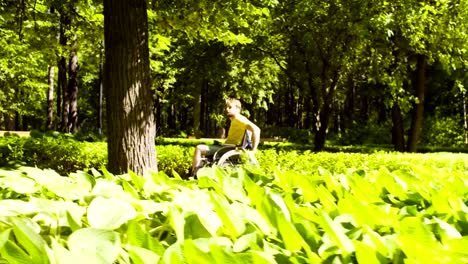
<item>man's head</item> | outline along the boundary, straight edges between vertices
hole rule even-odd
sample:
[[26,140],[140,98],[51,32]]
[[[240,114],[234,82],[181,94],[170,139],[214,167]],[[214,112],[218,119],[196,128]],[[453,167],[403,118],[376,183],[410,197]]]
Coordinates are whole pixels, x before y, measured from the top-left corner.
[[239,100],[232,98],[230,98],[226,100],[226,112],[227,116],[231,118],[240,113],[241,109],[241,104]]

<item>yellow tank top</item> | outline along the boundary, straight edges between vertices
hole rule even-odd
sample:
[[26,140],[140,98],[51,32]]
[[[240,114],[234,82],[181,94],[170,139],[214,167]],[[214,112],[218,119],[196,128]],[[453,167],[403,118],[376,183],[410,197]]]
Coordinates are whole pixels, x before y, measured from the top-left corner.
[[248,120],[245,116],[240,115],[239,116],[231,121],[231,124],[229,130],[228,135],[225,141],[225,144],[233,144],[238,145],[242,144],[242,141],[248,125]]

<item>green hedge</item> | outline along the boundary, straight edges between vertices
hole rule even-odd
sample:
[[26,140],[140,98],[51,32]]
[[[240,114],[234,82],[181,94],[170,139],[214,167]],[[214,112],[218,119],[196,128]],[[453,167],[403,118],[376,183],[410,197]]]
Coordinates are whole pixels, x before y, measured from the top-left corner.
[[[344,173],[353,168],[379,169],[380,166],[385,166],[392,171],[413,164],[418,164],[445,167],[449,166],[454,169],[468,169],[465,160],[468,160],[467,155],[451,153],[406,154],[387,151],[371,151],[367,149],[362,153],[344,152],[322,152],[317,153],[307,150],[295,150],[296,145],[289,143],[264,143],[256,155],[262,170],[266,173],[271,173],[278,169],[286,171],[291,170],[305,174],[322,169],[337,173]],[[62,174],[67,174],[80,170],[87,170],[91,168],[99,169],[106,165],[107,159],[107,148],[105,142],[85,142],[79,141],[68,135],[41,134],[29,137],[9,136],[0,137],[0,167],[23,165],[52,169]],[[191,168],[193,151],[198,143],[212,143],[208,140],[182,139],[166,139],[158,138],[156,144],[158,164],[158,169],[169,175],[176,173],[184,179],[188,176]]]

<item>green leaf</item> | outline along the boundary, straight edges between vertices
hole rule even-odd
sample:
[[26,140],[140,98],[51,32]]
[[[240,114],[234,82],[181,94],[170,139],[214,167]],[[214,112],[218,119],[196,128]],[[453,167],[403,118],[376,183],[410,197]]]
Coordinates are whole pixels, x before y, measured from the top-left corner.
[[121,250],[120,241],[120,237],[118,233],[112,231],[93,228],[84,228],[72,233],[68,239],[68,247],[73,254],[83,255],[88,257],[93,261],[88,263],[113,263],[117,258]]
[[211,199],[215,207],[215,210],[221,220],[223,224],[223,230],[232,238],[236,238],[240,236],[245,230],[245,224],[243,219],[239,218],[237,213],[232,211],[230,205],[227,200],[223,197],[214,192],[210,192]]
[[3,246],[0,250],[1,256],[7,260],[9,264],[29,264],[34,263],[31,258],[24,250],[14,243],[12,241],[8,240]]
[[118,199],[109,199],[101,197],[96,197],[91,203],[88,208],[87,218],[89,223],[91,227],[97,228],[108,229],[112,230],[119,228],[123,224],[136,217],[137,213],[134,207],[129,203],[125,201]]
[[212,236],[210,233],[201,222],[198,214],[191,214],[185,217],[184,232],[184,238],[187,239],[207,238]]
[[133,246],[147,249],[161,256],[163,255],[165,249],[157,239],[151,236],[151,234],[147,231],[145,231],[139,222],[135,220],[128,221],[126,236],[127,234],[128,243]]
[[46,243],[42,237],[36,232],[32,226],[36,224],[27,218],[17,218],[15,217],[11,219],[13,224],[13,232],[18,242],[28,253],[31,257],[31,263],[47,263],[47,253],[45,249]]
[[197,244],[195,244],[193,240],[189,239],[188,239],[184,241],[184,254],[188,263],[198,264],[199,263],[217,263],[217,262],[211,255],[209,251],[204,251],[197,246]]
[[377,256],[377,252],[375,249],[368,245],[360,241],[354,240],[353,242],[356,252],[356,258],[358,263],[374,264],[378,264],[382,263]]
[[319,218],[320,220],[320,225],[324,230],[333,240],[339,247],[343,252],[344,255],[347,255],[354,251],[354,246],[352,242],[346,235],[345,229],[339,224],[333,221],[330,217],[326,212],[322,212]]
[[234,243],[233,248],[233,252],[241,252],[251,248],[256,248],[258,247],[257,242],[257,234],[255,233],[250,233],[245,235],[244,235],[237,239]]
[[26,176],[22,175],[20,171],[1,171],[0,182],[0,188],[9,188],[17,193],[24,194],[32,194],[38,192],[40,189],[35,180],[32,179]]
[[186,257],[185,259],[181,246],[180,242],[176,242],[167,248],[168,249],[164,252],[163,259],[164,263],[177,264],[186,264],[187,262]]
[[401,248],[403,252],[407,255],[408,259],[414,261],[418,261],[424,263],[430,263],[436,259],[436,250],[438,244],[434,235],[429,229],[429,227],[423,223],[421,218],[417,217],[405,217],[400,223],[398,227],[400,233],[397,238],[399,242]]
[[72,200],[81,199],[90,194],[91,188],[91,184],[87,181],[77,181],[73,179],[68,177],[64,177],[52,170],[43,170],[28,168],[23,168],[28,174],[35,178],[38,183],[52,192],[56,195],[63,198]]
[[129,245],[125,247],[127,248],[126,249],[129,254],[132,261],[132,263],[138,264],[157,263],[158,263],[161,257],[157,254],[156,253],[145,248],[138,247],[136,246]]

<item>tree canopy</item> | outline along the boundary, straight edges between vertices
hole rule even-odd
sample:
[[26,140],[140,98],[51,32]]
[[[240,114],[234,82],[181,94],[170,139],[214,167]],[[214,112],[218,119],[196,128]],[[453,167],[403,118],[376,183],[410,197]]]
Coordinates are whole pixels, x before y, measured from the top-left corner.
[[[316,150],[323,150],[327,140],[337,140],[343,144],[370,143],[393,144],[397,150],[415,151],[419,143],[460,145],[468,143],[463,139],[439,141],[433,138],[433,128],[442,133],[467,134],[466,86],[467,28],[468,4],[466,0],[407,1],[362,1],[336,0],[323,2],[311,1],[169,1],[147,1],[149,66],[157,135],[214,137],[216,129],[226,126],[222,113],[223,99],[233,96],[242,100],[245,113],[262,127],[264,136],[284,136],[311,139]],[[104,54],[104,18],[102,1],[82,0],[22,0],[18,1],[3,1],[0,6],[0,126],[6,129],[46,129],[46,111],[49,67],[55,67],[54,128],[64,130],[63,119],[72,117],[72,112],[77,111],[77,131],[96,131],[101,118],[98,112],[108,102],[100,100]],[[73,54],[77,55],[76,90],[70,89],[74,74],[69,68]],[[446,128],[438,121],[442,116],[452,125]],[[76,97],[77,110],[72,109],[74,93]]]

